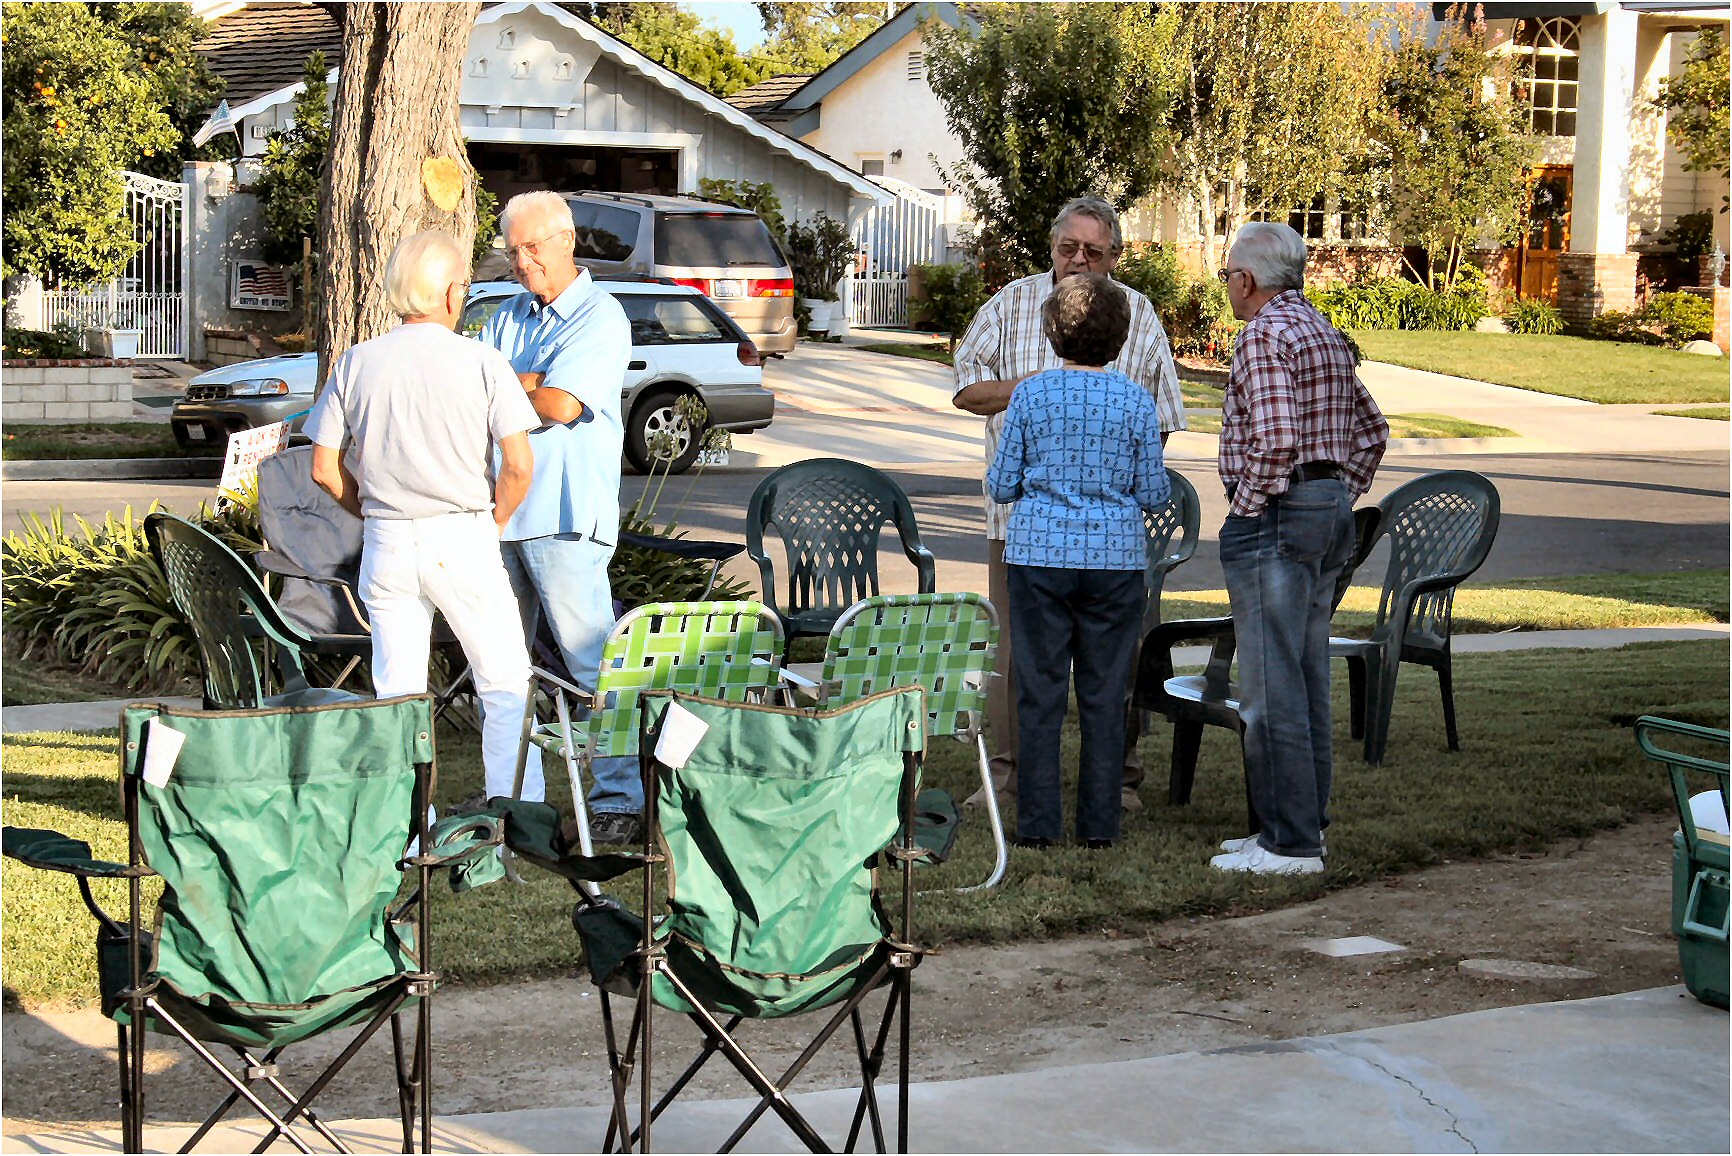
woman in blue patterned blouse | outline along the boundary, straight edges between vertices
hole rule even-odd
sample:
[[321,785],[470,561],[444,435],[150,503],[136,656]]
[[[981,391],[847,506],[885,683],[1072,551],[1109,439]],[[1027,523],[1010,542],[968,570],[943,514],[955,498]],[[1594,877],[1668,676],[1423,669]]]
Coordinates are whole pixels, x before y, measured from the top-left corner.
[[1043,329],[1064,366],[1031,375],[1016,386],[986,483],[994,501],[1015,503],[1006,534],[1012,645],[1018,656],[1015,689],[1022,748],[1018,768],[1017,844],[1043,849],[1063,837],[1059,741],[1073,668],[1082,737],[1075,834],[1090,849],[1112,846],[1121,831],[1120,784],[1129,676],[1139,637],[1145,598],[1145,510],[1162,507],[1169,495],[1156,402],[1143,387],[1104,367],[1117,356],[1129,332],[1130,310],[1122,289],[1105,274],[1087,273],[1062,280],[1043,308]]

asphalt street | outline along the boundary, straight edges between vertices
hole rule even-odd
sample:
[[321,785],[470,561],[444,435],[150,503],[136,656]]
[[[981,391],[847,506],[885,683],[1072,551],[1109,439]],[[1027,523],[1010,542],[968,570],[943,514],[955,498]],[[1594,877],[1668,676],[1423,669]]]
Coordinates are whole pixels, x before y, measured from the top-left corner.
[[[1412,477],[1438,469],[1467,468],[1487,474],[1502,495],[1502,522],[1495,548],[1474,581],[1600,573],[1642,573],[1729,565],[1729,455],[1724,452],[1405,456],[1386,458],[1370,497],[1374,500]],[[938,558],[941,589],[984,589],[984,545],[978,467],[950,462],[891,472],[913,503],[925,543]],[[130,504],[139,517],[153,500],[184,514],[215,494],[214,480],[6,482],[0,498],[5,530],[21,529],[23,513],[57,508],[92,519]],[[658,522],[675,521],[693,536],[740,541],[749,494],[768,470],[727,468],[667,480],[655,511]],[[1175,456],[1169,464],[1191,480],[1202,496],[1202,542],[1194,560],[1170,574],[1169,589],[1219,589],[1221,580],[1213,541],[1226,508],[1210,459]],[[881,569],[887,593],[912,588],[913,570],[895,558],[895,543],[889,540]],[[629,506],[643,490],[645,479],[627,474],[621,502]],[[755,571],[742,555],[729,571],[756,584]],[[1374,554],[1366,572],[1378,573],[1381,560]]]

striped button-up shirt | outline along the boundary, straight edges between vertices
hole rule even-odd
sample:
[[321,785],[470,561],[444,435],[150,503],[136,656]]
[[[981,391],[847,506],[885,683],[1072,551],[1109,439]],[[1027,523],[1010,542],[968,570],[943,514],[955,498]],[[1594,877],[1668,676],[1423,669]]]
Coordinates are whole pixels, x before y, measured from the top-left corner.
[[1229,515],[1254,516],[1262,512],[1270,497],[1286,492],[1294,467],[1314,461],[1339,464],[1349,491],[1356,497],[1367,491],[1387,445],[1389,428],[1382,414],[1357,376],[1353,354],[1344,337],[1296,290],[1286,290],[1268,301],[1238,336],[1224,402],[1218,461],[1220,477],[1233,494]]
[[[982,307],[970,324],[953,357],[956,393],[980,381],[1019,379],[1033,373],[1062,366],[1062,361],[1043,334],[1041,310],[1056,286],[1050,270],[1011,282]],[[1138,383],[1155,398],[1162,432],[1186,429],[1179,381],[1166,334],[1153,305],[1140,293],[1123,286],[1131,308],[1131,327],[1121,354],[1106,367]],[[1003,540],[1012,505],[993,502],[982,478],[988,539]],[[985,429],[985,461],[990,466],[996,455],[1004,414],[989,415]]]

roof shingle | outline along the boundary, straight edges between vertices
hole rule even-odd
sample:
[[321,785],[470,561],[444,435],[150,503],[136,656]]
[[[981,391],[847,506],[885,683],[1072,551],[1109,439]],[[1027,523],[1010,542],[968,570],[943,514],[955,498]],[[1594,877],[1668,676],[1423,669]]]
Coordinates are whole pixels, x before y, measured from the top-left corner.
[[211,22],[207,36],[196,46],[212,70],[227,81],[226,100],[235,108],[257,97],[301,81],[306,57],[315,50],[323,50],[330,68],[341,64],[342,32],[335,20],[321,6],[299,3],[254,3],[235,13]]

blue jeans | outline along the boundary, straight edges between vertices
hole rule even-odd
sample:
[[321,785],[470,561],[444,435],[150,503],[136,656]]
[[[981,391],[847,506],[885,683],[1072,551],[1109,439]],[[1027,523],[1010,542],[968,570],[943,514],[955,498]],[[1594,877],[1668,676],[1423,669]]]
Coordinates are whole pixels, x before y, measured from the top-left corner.
[[1006,567],[1010,599],[1010,630],[1017,659],[1014,671],[1019,740],[1016,836],[1057,841],[1063,837],[1060,734],[1067,710],[1073,668],[1081,737],[1076,826],[1077,839],[1116,841],[1120,834],[1123,763],[1130,670],[1138,644],[1146,594],[1144,572],[1037,567],[1011,564]]
[[1285,856],[1320,856],[1332,781],[1332,737],[1328,643],[1334,588],[1354,542],[1351,499],[1341,480],[1322,479],[1294,484],[1255,517],[1228,516],[1220,532],[1220,556],[1235,626],[1242,720],[1245,725],[1245,765],[1250,794],[1261,823],[1259,841],[1265,849]]
[[[519,602],[526,635],[532,642],[538,613],[545,615],[568,669],[579,684],[594,687],[599,670],[604,641],[615,621],[607,568],[615,547],[595,542],[587,534],[562,534],[502,543],[506,569]],[[600,813],[640,813],[643,807],[642,781],[636,757],[596,758],[590,771],[595,781],[587,799],[591,810]]]

